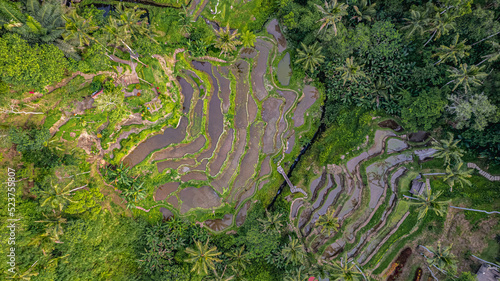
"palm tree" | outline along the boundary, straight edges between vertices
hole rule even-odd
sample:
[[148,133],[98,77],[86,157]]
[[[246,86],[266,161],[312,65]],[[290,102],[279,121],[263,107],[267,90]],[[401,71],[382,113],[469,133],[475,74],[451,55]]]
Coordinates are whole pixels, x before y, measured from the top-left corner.
[[244,253],[245,247],[244,245],[237,249],[236,249],[231,252],[226,254],[231,260],[231,263],[229,264],[233,271],[238,273],[241,272],[245,271],[247,263],[248,265],[250,261],[248,258],[246,253]]
[[114,182],[124,186],[131,186],[133,183],[132,179],[130,178],[129,174],[131,167],[128,166],[122,162],[120,162],[120,164],[113,169],[107,169],[107,171],[106,176],[114,181]]
[[217,41],[215,44],[215,48],[221,49],[221,53],[219,54],[223,54],[226,55],[228,52],[237,50],[236,49],[236,45],[237,46],[243,43],[236,38],[239,36],[238,30],[234,30],[232,33],[229,26],[228,22],[225,29],[221,27],[220,26],[219,31],[216,31],[217,37],[218,35]]
[[454,79],[447,83],[455,82],[455,87],[451,90],[454,91],[458,86],[463,85],[466,95],[471,89],[471,85],[475,85],[477,86],[482,85],[481,80],[485,78],[488,74],[480,71],[483,70],[484,66],[480,67],[473,65],[469,66],[466,64],[460,64],[459,69],[453,67],[447,72],[451,72],[450,73],[449,77]]
[[130,209],[135,207],[137,203],[145,198],[146,198],[147,194],[146,195],[146,190],[142,188],[144,182],[139,185],[138,185],[136,181],[135,180],[130,188],[130,189],[125,190],[123,194],[125,198],[126,201],[127,199],[127,208]]
[[368,4],[367,0],[361,0],[359,6],[355,5],[353,7],[357,15],[353,16],[352,19],[357,19],[358,23],[359,22],[363,20],[371,21],[374,19],[372,18],[376,13],[376,8],[375,10],[376,3],[369,5]]
[[152,37],[154,30],[150,27],[146,19],[142,18],[147,12],[144,10],[140,9],[136,6],[132,8],[127,8],[120,2],[116,7],[116,19],[118,26],[131,36],[134,40],[140,40],[145,37],[158,44],[158,42]]
[[456,65],[458,63],[457,56],[461,58],[469,56],[468,50],[470,50],[471,46],[465,44],[467,40],[465,39],[458,44],[459,34],[457,33],[453,41],[449,47],[442,45],[438,48],[438,52],[431,56],[434,57],[439,57],[439,61],[434,64],[437,65],[445,62],[449,59],[452,59]]
[[464,151],[458,147],[459,140],[454,140],[453,134],[449,132],[448,134],[449,138],[440,140],[438,144],[432,147],[438,151],[434,155],[434,157],[439,158],[444,158],[444,165],[450,165],[452,159],[457,163],[462,162],[461,158],[463,155]]
[[61,16],[66,22],[65,27],[65,31],[62,35],[64,41],[78,42],[78,46],[90,45],[90,41],[96,41],[90,34],[98,29],[99,27],[93,24],[92,18],[86,19],[78,15],[75,10],[71,10],[69,14]]
[[[306,271],[304,266],[299,266],[301,267],[295,268],[295,270],[287,272],[284,279],[286,281],[308,281],[310,277],[310,276],[307,271]],[[314,279],[314,281],[317,281],[317,279]]]
[[321,53],[322,48],[321,46],[317,46],[317,42],[310,46],[306,46],[302,41],[301,43],[302,49],[297,49],[297,54],[298,60],[297,58],[296,63],[300,64],[303,66],[304,70],[308,70],[311,72],[313,72],[316,66],[323,62],[325,57]]
[[445,175],[443,180],[450,186],[450,190],[451,192],[453,188],[455,184],[455,183],[459,183],[462,188],[464,184],[469,185],[470,187],[471,183],[467,178],[469,178],[473,175],[471,175],[474,170],[472,169],[462,169],[462,167],[464,163],[463,162],[459,162],[452,168],[450,168],[449,164],[446,168],[446,175]]
[[41,191],[41,199],[42,203],[41,206],[49,205],[50,207],[54,209],[58,208],[60,212],[69,202],[75,202],[70,199],[72,190],[70,186],[72,185],[73,181],[63,187],[58,186],[60,185],[51,185],[49,189]]
[[54,242],[58,241],[53,239],[49,234],[45,232],[35,235],[27,245],[30,246],[34,246],[38,249],[41,249],[44,256],[47,256],[47,253],[49,253],[56,248]]
[[429,39],[424,45],[425,47],[434,37],[434,40],[440,39],[441,35],[445,35],[455,28],[456,25],[454,21],[455,17],[450,13],[446,13],[442,14],[438,12],[435,15],[431,20],[430,18],[429,25],[432,27],[427,31],[432,32],[432,35]]
[[219,262],[223,261],[216,257],[222,253],[217,251],[217,247],[213,246],[214,247],[209,248],[209,239],[206,240],[208,241],[204,244],[201,243],[201,241],[195,241],[195,248],[187,248],[186,252],[190,257],[185,260],[185,262],[194,263],[193,267],[190,272],[196,272],[199,276],[203,272],[208,275],[208,270],[214,270],[215,266],[214,262]]
[[[131,34],[129,33],[118,25],[118,21],[110,17],[108,23],[103,28],[103,33],[102,38],[107,46],[108,45],[113,46],[113,54],[119,46],[127,47],[131,42]],[[99,100],[101,99],[96,99]]]
[[298,239],[294,238],[290,238],[290,243],[285,246],[282,250],[282,255],[284,256],[286,260],[286,264],[290,263],[290,262],[294,264],[295,265],[301,264],[305,256],[305,251],[304,246],[300,243]]
[[61,4],[56,1],[43,1],[41,5],[38,0],[27,0],[25,6],[26,13],[24,15],[15,5],[4,4],[0,4],[0,22],[5,23],[5,28],[18,34],[24,39],[33,44],[52,44],[59,48],[67,56],[77,60],[81,59],[72,46],[60,39],[64,31],[63,9]]
[[425,29],[428,24],[429,20],[427,15],[427,11],[423,12],[420,12],[415,10],[411,10],[410,13],[410,17],[408,18],[402,18],[406,21],[406,25],[401,28],[401,30],[409,30],[407,34],[406,35],[407,38],[411,37],[414,33],[419,33],[417,34],[422,35],[425,33]]
[[366,77],[366,74],[360,69],[365,65],[359,65],[354,62],[354,59],[355,58],[351,57],[346,59],[346,64],[340,67],[337,67],[336,70],[341,72],[342,73],[341,77],[344,81],[343,85],[345,85],[346,81],[350,81],[353,82],[358,83],[357,79],[356,78],[362,77]]
[[187,38],[190,34],[192,27],[192,23],[194,20],[194,16],[190,13],[186,7],[183,7],[183,12],[182,10],[179,14],[180,19],[179,19],[178,23],[180,27],[179,31]]
[[483,62],[487,61],[492,62],[498,60],[500,57],[500,45],[498,42],[492,41],[487,41],[487,43],[491,44],[493,49],[493,52],[487,55],[481,57],[485,59],[476,65],[477,66],[478,66],[482,64]]
[[242,43],[244,47],[254,47],[256,40],[256,35],[252,32],[248,30],[244,32],[243,32],[241,36]]
[[262,227],[263,227],[263,231],[261,232],[273,231],[277,231],[279,234],[283,224],[282,226],[281,218],[282,214],[278,213],[274,215],[271,215],[266,209],[266,219],[256,219],[260,222]]
[[328,237],[329,236],[333,235],[331,234],[337,232],[340,225],[338,222],[338,218],[334,217],[335,209],[331,208],[332,209],[328,210],[326,214],[319,216],[319,217],[315,223],[316,228],[317,227],[321,227],[321,233],[323,234],[328,233]]
[[27,281],[31,280],[31,277],[36,276],[38,276],[39,273],[37,272],[33,272],[31,271],[35,268],[34,267],[38,261],[37,261],[32,265],[31,264],[30,268],[22,273],[20,273],[20,270],[16,267],[15,273],[11,276],[5,277],[8,279],[12,279],[23,280]]
[[334,0],[329,3],[325,0],[324,7],[316,4],[317,9],[321,13],[323,17],[319,20],[322,24],[319,30],[320,32],[324,27],[326,31],[330,27],[332,25],[335,36],[337,35],[337,27],[336,23],[341,21],[342,17],[348,15],[347,9],[348,5],[344,3],[340,3],[336,0]]
[[447,247],[442,247],[441,243],[438,240],[438,244],[436,250],[432,247],[427,247],[420,245],[418,245],[422,247],[433,255],[430,257],[425,256],[429,266],[437,268],[440,271],[446,274],[445,270],[450,270],[455,273],[456,269],[456,259],[455,255],[451,253],[452,244]]
[[404,195],[405,198],[415,200],[416,202],[413,201],[407,202],[412,205],[416,205],[419,213],[418,218],[419,221],[424,218],[428,211],[430,210],[434,211],[437,215],[442,216],[445,214],[449,201],[438,201],[438,197],[439,198],[443,192],[439,191],[433,195],[432,190],[429,185],[424,191],[422,195],[417,195],[417,198]]
[[207,280],[214,281],[229,281],[234,279],[235,278],[234,276],[224,277],[227,267],[227,265],[226,265],[221,275],[219,275],[215,269],[215,267],[213,270],[214,276],[209,276]]
[[341,258],[340,262],[336,261],[332,263],[326,263],[326,269],[330,275],[330,280],[335,281],[358,281],[362,280],[363,274],[357,270],[354,263],[349,263],[346,255]]
[[55,216],[51,218],[47,217],[44,213],[44,215],[47,219],[48,220],[36,221],[34,222],[41,223],[45,223],[46,225],[46,233],[55,241],[56,241],[60,240],[60,236],[64,234],[62,224],[67,223],[67,220],[59,215],[60,216]]

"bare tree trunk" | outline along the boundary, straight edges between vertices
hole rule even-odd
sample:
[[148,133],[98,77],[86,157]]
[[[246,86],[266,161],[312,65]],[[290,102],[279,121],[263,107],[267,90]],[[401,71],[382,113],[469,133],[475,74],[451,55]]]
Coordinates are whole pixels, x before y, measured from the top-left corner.
[[498,32],[496,33],[491,35],[477,42],[472,44],[471,46],[473,46],[481,42],[483,42],[483,41],[488,39],[496,35],[500,34],[500,32]]
[[411,197],[412,196],[403,195],[405,198],[415,200],[419,200],[419,198]]
[[15,110],[13,106],[11,106],[10,110],[5,108],[1,108],[0,111],[0,113],[15,114],[45,114],[42,112],[28,112]]
[[364,273],[363,272],[358,266],[355,262],[353,262],[351,263],[355,265],[355,266],[360,272],[363,276],[365,280],[366,281],[367,281],[367,279]]
[[441,58],[439,61],[434,64],[434,66],[438,64],[443,60]]
[[418,245],[418,246],[423,248],[429,252],[430,253],[434,255],[435,254],[426,247],[422,245]]
[[87,186],[87,184],[84,184],[86,185],[70,190],[69,193],[76,191],[83,188]]
[[436,29],[428,41],[423,45],[424,47],[430,42],[437,32],[437,29]]
[[477,259],[481,261],[490,265],[492,265],[496,267],[500,268],[500,265],[489,262],[478,257],[474,255],[470,255]]
[[488,58],[486,59],[485,59],[479,63],[474,66],[479,66],[480,65],[486,61],[490,59]]
[[435,280],[439,281],[439,279],[435,276],[433,272],[429,267],[428,265],[427,267],[430,272],[432,276]]
[[500,214],[500,212],[498,211],[493,211],[489,212],[484,210],[473,209],[460,207],[452,206],[449,207],[452,208],[464,210],[479,212],[482,212],[488,214]]

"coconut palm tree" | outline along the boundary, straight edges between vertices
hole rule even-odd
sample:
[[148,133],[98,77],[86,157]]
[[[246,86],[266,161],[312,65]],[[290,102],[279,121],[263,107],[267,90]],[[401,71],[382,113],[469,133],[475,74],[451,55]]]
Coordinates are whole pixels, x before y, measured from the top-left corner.
[[453,244],[452,244],[447,247],[442,247],[442,246],[439,240],[435,250],[432,246],[427,247],[420,245],[419,246],[425,249],[433,255],[429,256],[424,255],[426,259],[429,266],[437,268],[440,271],[446,274],[446,270],[451,270],[449,271],[455,272],[457,267],[456,263],[456,259],[455,255],[451,253],[451,248]]
[[405,198],[415,200],[407,202],[412,205],[416,205],[418,212],[418,220],[423,219],[429,210],[434,211],[437,215],[442,216],[446,213],[447,207],[449,203],[448,201],[438,201],[438,197],[439,198],[443,192],[439,191],[433,194],[431,189],[429,185],[424,191],[422,195],[415,195],[418,197],[413,197],[404,195]]
[[294,238],[290,238],[290,243],[287,244],[282,250],[282,254],[285,258],[286,260],[286,264],[290,263],[290,262],[295,265],[301,264],[301,263],[305,257],[305,251],[304,246],[300,243],[298,239]]
[[55,249],[55,244],[53,243],[57,241],[47,233],[43,232],[38,234],[31,239],[31,241],[26,245],[30,246],[34,246],[38,249],[41,249],[44,256],[47,256],[47,252],[48,253]]
[[348,14],[347,9],[348,5],[344,3],[340,3],[336,0],[329,2],[325,1],[324,7],[316,4],[318,11],[322,14],[322,18],[319,20],[322,24],[319,30],[320,32],[324,27],[326,31],[331,26],[332,26],[335,36],[337,35],[337,27],[336,23],[340,22],[343,16],[347,16]]
[[120,29],[122,29],[127,33],[135,40],[140,40],[145,37],[158,44],[158,42],[153,38],[154,34],[154,29],[149,26],[147,19],[142,16],[146,14],[146,10],[138,9],[138,5],[132,8],[127,8],[120,2],[116,7],[115,15],[115,19]]
[[320,232],[323,234],[328,234],[326,235],[331,236],[333,232],[334,233],[337,232],[340,225],[338,222],[338,218],[334,217],[335,209],[332,208],[328,210],[326,214],[319,216],[319,217],[315,223],[315,226],[321,228]]
[[358,22],[361,22],[362,20],[366,20],[371,22],[374,19],[372,18],[376,13],[376,8],[375,10],[376,3],[369,5],[368,4],[367,0],[361,0],[358,5],[354,5],[353,7],[356,13],[357,14],[350,19],[357,19]]
[[116,183],[120,185],[127,186],[131,186],[133,182],[129,174],[131,167],[128,166],[122,162],[120,162],[120,164],[113,169],[107,169],[106,174],[107,177],[112,180]]
[[77,14],[76,10],[72,10],[66,15],[61,16],[66,22],[65,27],[65,31],[62,35],[64,40],[79,46],[89,45],[91,41],[97,41],[90,34],[98,29],[99,27],[93,24],[92,18],[85,19]]
[[40,273],[36,272],[32,272],[32,269],[33,271],[35,264],[39,261],[36,261],[30,268],[25,271],[21,273],[19,269],[19,268],[16,267],[15,273],[13,275],[5,277],[8,279],[12,279],[23,280],[27,281],[31,280],[31,277],[36,276]]
[[192,27],[192,23],[194,20],[194,15],[191,14],[186,7],[183,7],[183,12],[182,10],[179,14],[179,19],[178,23],[179,27],[179,31],[187,38],[190,34]]
[[463,162],[459,162],[451,168],[449,165],[446,168],[446,175],[445,175],[443,180],[450,186],[450,190],[451,192],[454,186],[457,182],[459,183],[462,188],[464,184],[469,185],[470,187],[471,183],[467,178],[469,178],[473,175],[471,175],[474,170],[472,169],[462,169],[462,167],[464,163]]
[[[120,28],[118,21],[110,17],[108,23],[103,28],[103,33],[101,39],[105,43],[102,45],[109,45],[113,47],[113,54],[115,53],[116,49],[122,46],[125,47],[131,44],[131,34],[127,32],[125,28]],[[97,99],[97,101],[99,100],[101,99]]]
[[426,30],[426,26],[427,26],[429,22],[428,15],[427,11],[422,12],[414,10],[410,10],[410,17],[408,18],[402,18],[406,21],[406,25],[401,28],[401,30],[408,30],[407,34],[406,32],[406,37],[409,38],[415,33],[422,35],[424,34]]
[[335,281],[361,281],[363,277],[362,273],[358,271],[354,263],[349,263],[347,258],[347,254],[339,260],[341,261],[329,262],[326,265],[326,269],[329,274],[330,280]]
[[359,65],[354,62],[354,58],[352,57],[351,57],[346,59],[346,64],[340,67],[337,67],[336,70],[342,72],[341,77],[344,81],[343,85],[345,85],[346,81],[348,81],[358,83],[357,79],[355,78],[366,77],[366,74],[360,69],[365,65]]
[[[308,281],[310,277],[310,276],[303,265],[299,267],[292,271],[288,271],[285,276],[284,280],[287,281]],[[315,281],[317,281],[317,279],[312,279]]]
[[493,49],[492,53],[481,57],[485,59],[476,65],[477,67],[486,61],[491,62],[498,60],[500,57],[500,45],[498,42],[492,41],[485,42],[491,44]]
[[55,241],[56,241],[60,240],[60,236],[64,234],[63,228],[62,224],[67,223],[67,220],[59,215],[58,216],[50,217],[50,218],[44,214],[46,218],[46,220],[36,221],[34,222],[41,223],[45,223],[46,229],[46,233]]
[[201,243],[201,241],[195,241],[195,248],[187,248],[186,252],[190,257],[185,260],[184,262],[193,263],[193,267],[190,272],[196,272],[199,276],[203,272],[208,275],[208,270],[214,270],[215,266],[214,262],[219,262],[223,261],[216,257],[222,254],[221,252],[217,252],[217,247],[214,246],[209,248],[209,239],[206,240],[208,241],[204,244]]
[[434,64],[437,65],[445,62],[448,60],[453,60],[456,65],[458,62],[457,57],[462,58],[470,55],[468,52],[471,48],[471,46],[465,44],[467,40],[465,39],[459,43],[458,40],[460,35],[457,33],[453,41],[449,47],[442,45],[438,48],[438,52],[431,56],[434,57],[439,57],[439,61]]
[[227,55],[228,52],[235,51],[237,46],[242,44],[242,42],[238,40],[238,36],[239,36],[238,30],[234,30],[232,33],[229,26],[228,22],[225,29],[221,27],[219,29],[216,33],[218,37],[216,42],[215,45],[216,48],[221,49],[221,54]]
[[266,219],[257,219],[260,223],[263,229],[263,231],[261,232],[275,231],[279,233],[283,225],[281,219],[282,214],[280,213],[273,215],[266,210]]
[[244,47],[254,47],[256,40],[256,35],[252,32],[248,30],[244,32],[243,32],[241,36],[241,40]]
[[317,42],[310,46],[306,46],[305,44],[301,42],[302,49],[297,49],[297,58],[296,63],[301,64],[304,70],[308,70],[311,72],[313,72],[316,66],[323,62],[325,57],[321,53],[322,48],[321,46],[317,46]]
[[[230,276],[226,277],[224,276],[227,268],[227,264],[224,268],[224,269],[220,275],[219,274],[215,269],[214,267],[213,271],[214,275],[212,276],[207,276],[209,277],[205,280],[215,281],[229,281],[234,279],[236,277],[234,276]],[[202,279],[204,280],[206,279]]]
[[447,83],[455,82],[455,87],[451,90],[454,91],[458,86],[463,86],[466,94],[471,90],[471,86],[477,86],[482,85],[481,80],[488,76],[488,74],[480,71],[484,69],[484,66],[480,67],[473,65],[469,66],[466,64],[460,64],[459,69],[452,67],[447,71],[450,72],[449,77],[454,79]]
[[427,31],[432,32],[432,34],[428,41],[423,45],[426,46],[434,37],[434,41],[435,40],[439,39],[442,35],[446,35],[452,30],[456,27],[456,23],[454,22],[455,16],[450,13],[446,13],[440,14],[442,13],[437,12],[434,17],[430,19],[429,23],[430,27]]
[[450,165],[452,159],[457,163],[463,162],[461,158],[463,155],[464,151],[458,147],[459,140],[455,140],[453,135],[450,131],[448,134],[449,138],[440,140],[438,144],[432,147],[438,151],[434,155],[434,157],[439,158],[443,158],[446,166]]
[[142,188],[144,182],[139,185],[135,180],[130,188],[130,189],[125,190],[123,194],[124,197],[127,202],[127,207],[128,209],[135,208],[136,204],[147,196],[146,191],[146,190]]
[[244,253],[245,247],[244,245],[239,248],[234,250],[231,252],[226,254],[231,260],[230,264],[229,264],[233,271],[239,273],[237,272],[242,272],[246,270],[246,266],[250,261],[247,256],[247,253]]
[[41,202],[42,202],[41,206],[49,206],[54,209],[59,209],[61,212],[65,206],[70,202],[75,202],[71,200],[71,191],[72,193],[71,186],[73,182],[72,180],[70,183],[63,187],[61,187],[58,185],[52,185],[46,190],[41,190]]

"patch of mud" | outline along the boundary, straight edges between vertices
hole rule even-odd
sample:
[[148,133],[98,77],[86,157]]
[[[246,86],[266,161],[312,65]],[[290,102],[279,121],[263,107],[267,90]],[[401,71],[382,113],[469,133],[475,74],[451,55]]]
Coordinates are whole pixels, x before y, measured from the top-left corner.
[[374,141],[374,145],[370,148],[368,152],[364,152],[354,158],[350,159],[347,163],[347,167],[348,171],[352,174],[360,163],[365,160],[369,157],[373,155],[378,154],[382,152],[383,144],[384,139],[389,136],[395,136],[394,132],[390,131],[382,130],[377,130],[375,133]]
[[431,148],[427,148],[429,149],[415,150],[414,153],[419,159],[419,161],[422,161],[433,157],[433,156],[437,151],[438,150]]
[[160,173],[164,171],[166,168],[175,170],[179,168],[179,166],[184,165],[195,165],[196,163],[197,162],[193,159],[181,159],[183,160],[175,161],[168,161],[158,162],[157,165],[158,170]]
[[254,194],[256,186],[256,183],[254,183],[251,188],[246,191],[242,194],[241,195],[238,203],[236,209],[240,206],[240,204],[248,198],[252,196]]
[[184,114],[188,114],[190,107],[190,106],[194,91],[193,87],[185,79],[181,77],[177,77],[177,79],[180,83],[183,96],[183,112]]
[[263,161],[261,166],[260,169],[259,178],[260,178],[271,173],[270,158],[268,155]]
[[214,67],[214,71],[213,71],[215,76],[219,82],[220,86],[220,97],[222,100],[222,106],[224,114],[227,113],[230,105],[230,80],[220,75],[219,71],[220,71],[220,67],[219,70],[218,72]]
[[250,206],[251,202],[249,201],[245,203],[238,213],[236,217],[236,221],[235,222],[238,227],[242,226],[246,218],[248,210]]
[[214,231],[221,231],[231,225],[233,219],[233,215],[231,214],[225,214],[223,218],[222,219],[208,220],[203,223]]
[[367,179],[370,190],[370,199],[369,208],[375,208],[378,202],[384,191],[386,185],[384,176],[388,169],[401,163],[413,160],[412,154],[402,154],[391,156],[386,159],[382,162],[377,162],[371,165],[366,168]]
[[248,121],[250,125],[255,119],[257,115],[258,109],[257,105],[255,101],[252,97],[253,96],[249,95],[248,100]]
[[263,149],[262,151],[266,154],[273,152],[274,145],[275,135],[277,131],[277,123],[279,116],[279,111],[276,110],[281,106],[282,102],[281,100],[274,98],[268,98],[263,102],[262,107],[262,119],[267,123],[264,135],[263,144]]
[[392,138],[388,140],[386,146],[386,150],[387,154],[398,152],[402,151],[408,148],[408,144],[402,140],[393,138]]
[[188,187],[184,189],[179,192],[179,198],[182,202],[181,213],[184,214],[193,208],[202,208],[207,209],[217,207],[221,205],[221,199],[217,194],[211,187],[207,186],[203,186],[199,188],[192,187]]
[[240,57],[245,59],[249,58],[253,58],[257,55],[257,51],[255,49],[251,48],[244,48],[241,50]]
[[155,201],[161,201],[166,199],[170,194],[175,192],[178,188],[180,184],[179,182],[169,182],[159,187],[156,191],[156,193],[154,197],[155,199]]
[[286,49],[287,45],[287,44],[286,40],[281,31],[278,20],[277,19],[273,19],[266,27],[267,33],[272,34],[278,43],[278,50],[280,53],[284,51]]
[[304,115],[306,111],[310,108],[319,97],[319,94],[316,88],[312,86],[308,85],[306,85],[303,90],[303,94],[304,96],[300,102],[298,104],[295,110],[295,112],[293,116],[294,124],[295,127],[299,127],[303,125],[304,123]]
[[409,135],[408,140],[412,142],[417,142],[415,143],[423,142],[428,139],[430,135],[428,132],[422,131],[417,131],[419,132],[411,133]]
[[264,77],[266,73],[267,69],[267,65],[269,53],[272,48],[272,44],[260,39],[257,39],[255,47],[259,52],[257,64],[253,69],[251,74],[252,88],[256,97],[260,100],[263,100],[268,94],[266,89],[264,85]]
[[247,111],[247,107],[249,95],[249,87],[248,83],[242,82],[245,81],[249,70],[249,66],[247,62],[240,60],[238,60],[231,69],[231,70],[237,81],[236,88],[236,94],[235,101],[236,107],[235,109],[236,113],[234,118],[235,124],[236,129],[244,129],[248,126]]
[[277,78],[281,85],[288,86],[290,82],[290,79],[292,75],[292,71],[290,65],[290,54],[287,52],[283,59],[279,62],[277,70]]
[[207,181],[208,180],[205,174],[201,172],[191,172],[182,176],[181,177],[181,181],[183,182],[187,182],[191,180],[203,181]]
[[229,157],[229,163],[225,170],[222,173],[222,175],[212,182],[213,187],[220,193],[224,193],[224,190],[230,188],[229,184],[232,177],[236,170],[239,165],[239,159],[243,156],[246,144],[246,131],[241,130],[238,134],[238,137],[236,145],[236,150]]
[[173,146],[157,152],[153,153],[152,158],[153,161],[161,160],[166,159],[181,158],[188,154],[194,154],[202,149],[205,144],[205,140],[204,136],[201,136],[191,142],[177,146]]
[[384,128],[388,128],[393,130],[397,132],[399,132],[403,131],[403,128],[395,121],[390,119],[388,120],[383,121],[379,123],[378,122],[378,126]]
[[178,197],[172,196],[166,201],[169,203],[175,208],[177,209],[179,206],[179,202],[177,198]]
[[296,200],[292,203],[291,210],[291,216],[292,220],[296,218],[298,213],[299,208],[303,206],[303,202],[304,203],[302,198],[300,198]]
[[228,154],[231,149],[234,137],[234,130],[230,129],[227,136],[222,143],[222,144],[218,152],[218,153],[215,154],[214,159],[209,165],[210,175],[214,176],[219,173],[220,170]]
[[292,152],[294,146],[295,138],[295,134],[292,134],[292,136],[288,138],[287,143],[287,148],[285,152],[286,153],[288,154]]
[[163,218],[164,220],[168,220],[169,218],[173,217],[173,213],[168,209],[163,207],[160,207],[159,211],[163,214]]
[[123,161],[133,167],[144,160],[151,152],[164,147],[168,146],[173,143],[177,143],[181,142],[184,138],[186,133],[186,129],[188,122],[187,118],[181,117],[181,119],[178,128],[168,128],[164,130],[163,134],[153,136],[138,145]]

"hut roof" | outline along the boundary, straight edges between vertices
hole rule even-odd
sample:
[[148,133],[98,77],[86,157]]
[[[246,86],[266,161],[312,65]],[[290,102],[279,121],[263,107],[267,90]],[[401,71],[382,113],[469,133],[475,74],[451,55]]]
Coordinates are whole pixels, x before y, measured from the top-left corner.
[[480,281],[499,281],[500,279],[500,272],[498,268],[485,264],[483,264],[480,268],[477,273],[477,280]]

